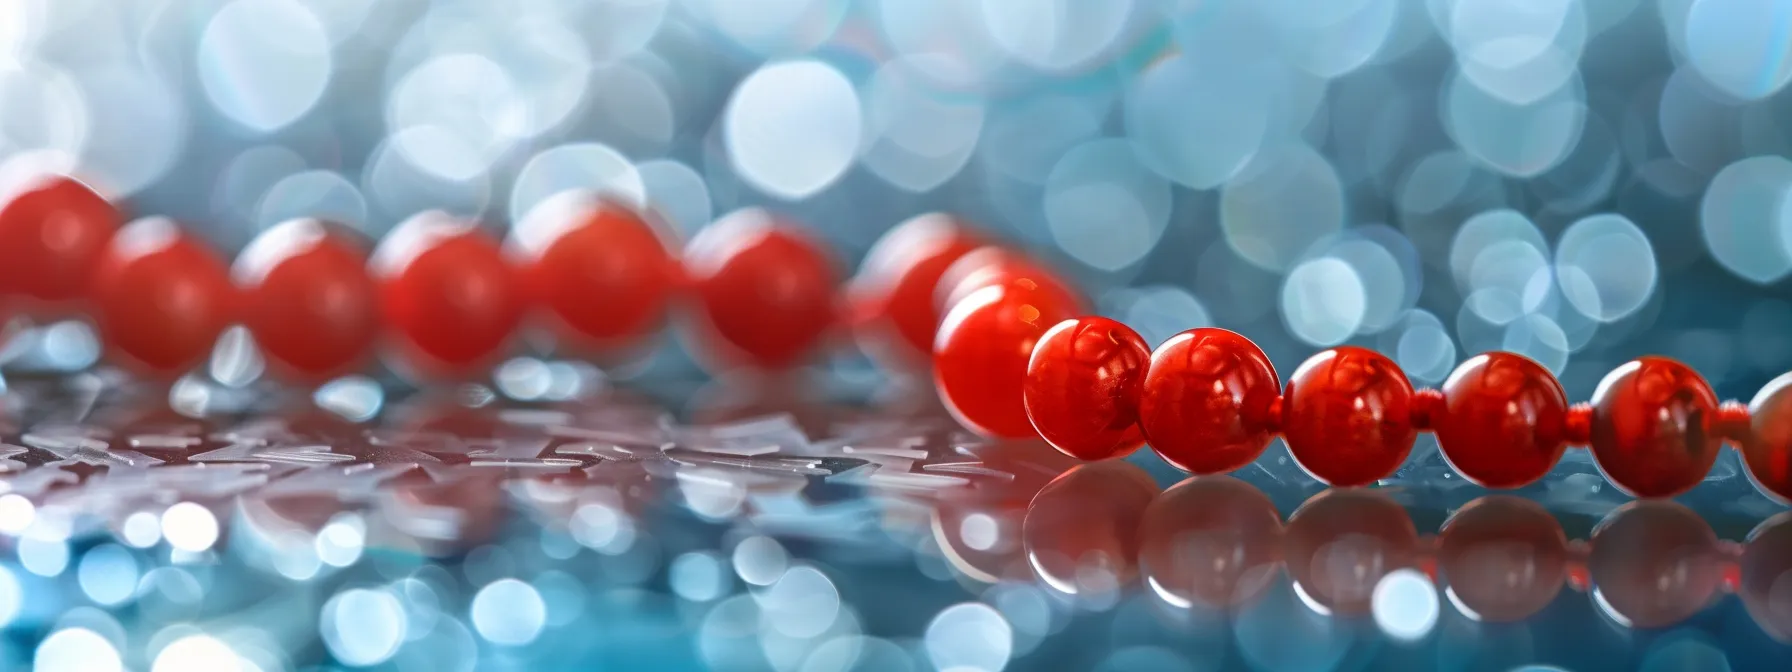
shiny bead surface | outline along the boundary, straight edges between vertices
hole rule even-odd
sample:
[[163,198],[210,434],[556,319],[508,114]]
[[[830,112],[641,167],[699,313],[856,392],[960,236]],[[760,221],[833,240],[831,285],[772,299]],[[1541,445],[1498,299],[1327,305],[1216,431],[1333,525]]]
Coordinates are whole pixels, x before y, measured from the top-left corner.
[[319,382],[354,369],[368,354],[380,327],[374,282],[367,276],[365,252],[351,235],[315,219],[296,219],[274,226],[256,237],[235,260],[230,273],[243,297],[242,318],[277,373],[304,382]]
[[1103,317],[1083,317],[1058,323],[1044,334],[1034,348],[1025,374],[1024,399],[1028,416],[1041,437],[1062,453],[1085,460],[1098,460],[1127,455],[1144,443],[1137,424],[1140,391],[1151,352],[1139,334],[1119,322]]
[[92,282],[92,297],[100,334],[113,360],[151,376],[175,376],[201,362],[210,352],[220,333],[234,320],[238,297],[230,282],[226,267],[204,244],[181,231],[177,223],[165,218],[145,218],[126,225],[113,237],[101,259]]
[[984,244],[982,236],[956,218],[942,213],[929,213],[907,220],[888,231],[873,245],[847,289],[856,328],[869,351],[876,352],[900,366],[924,368],[930,361],[932,343],[943,313],[933,294],[951,264]]
[[1055,292],[1074,302],[1079,301],[1077,293],[1062,279],[1043,265],[1021,253],[999,247],[987,246],[966,254],[948,268],[935,289],[935,301],[943,313],[972,293],[984,287],[1023,279],[1032,283],[1040,290]]
[[1233,471],[1254,461],[1271,440],[1274,429],[1270,412],[1280,392],[1280,381],[1266,355],[1249,339],[1221,328],[1200,328],[1178,334],[1164,342],[1152,353],[1140,400],[1140,426],[1151,447],[1169,464],[1200,475]]
[[1619,367],[1602,380],[1591,398],[1590,446],[1599,469],[1619,488],[1634,496],[1648,498],[1670,497],[1689,490],[1703,480],[1715,460],[1722,445],[1721,435],[1712,429],[1719,403],[1709,385],[1694,371],[1676,360],[1659,357],[1644,357]]
[[1533,501],[1512,496],[1494,495],[1475,500],[1453,513],[1439,533],[1438,569],[1448,583],[1457,604],[1477,620],[1501,622],[1519,621],[1537,613],[1553,601],[1566,582],[1568,555],[1567,539],[1555,517]]
[[717,364],[742,364],[773,370],[798,365],[811,356],[837,318],[835,290],[839,280],[838,270],[824,248],[803,231],[762,209],[737,210],[712,224],[691,241],[683,261],[700,313],[700,333]]
[[1470,481],[1491,488],[1516,488],[1539,480],[1553,467],[1565,449],[1564,423],[1568,407],[1566,395],[1551,372],[1531,359],[1509,352],[1493,352],[1472,357],[1457,367],[1443,385],[1444,404],[1441,412],[1433,413],[1432,422],[1443,456],[1456,471]]
[[1751,479],[1761,491],[1783,503],[1792,503],[1792,374],[1785,374],[1772,380],[1759,391],[1749,405],[1750,425],[1741,449]]
[[600,355],[637,345],[660,327],[682,273],[662,234],[647,218],[629,206],[575,190],[555,196],[540,204],[512,229],[506,248],[527,294],[572,349]]
[[16,293],[40,303],[57,304],[83,298],[110,241],[121,225],[121,214],[112,204],[79,180],[58,174],[33,173],[0,188],[0,290],[2,293]]
[[991,437],[1027,438],[1038,436],[1028,416],[1024,400],[1024,388],[1029,362],[1036,344],[1049,328],[1075,315],[1077,308],[1070,298],[1055,290],[1045,289],[1024,277],[980,289],[953,306],[943,321],[934,345],[934,378],[937,392],[953,417],[968,428]]
[[514,272],[505,262],[496,242],[470,223],[441,212],[425,212],[410,218],[387,234],[370,260],[371,275],[379,286],[381,308],[388,332],[400,350],[401,362],[413,369],[412,373],[428,377],[460,377],[482,373],[481,368],[495,358],[516,329],[523,313],[524,300]]
[[1412,447],[1416,432],[1411,422],[1413,388],[1399,367],[1384,355],[1363,348],[1344,346],[1317,354],[1302,364],[1289,379],[1284,395],[1283,434],[1293,457],[1308,473],[1331,486],[1362,486],[1389,476],[1404,462]]

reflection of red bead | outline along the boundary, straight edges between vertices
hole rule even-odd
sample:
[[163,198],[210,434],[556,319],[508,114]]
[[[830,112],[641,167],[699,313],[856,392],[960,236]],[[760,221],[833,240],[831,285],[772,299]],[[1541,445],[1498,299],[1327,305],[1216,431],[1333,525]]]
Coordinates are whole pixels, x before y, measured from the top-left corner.
[[1792,374],[1785,374],[1771,381],[1760,391],[1749,405],[1750,423],[1745,440],[1741,441],[1741,447],[1750,476],[1760,489],[1783,503],[1792,503]]
[[952,216],[932,212],[907,220],[884,234],[870,250],[848,289],[855,320],[873,350],[889,353],[908,364],[925,366],[942,313],[934,295],[942,277],[953,263],[982,244],[981,236]]
[[1719,402],[1708,384],[1689,367],[1668,358],[1644,357],[1617,368],[1600,382],[1590,402],[1593,408],[1590,445],[1598,467],[1620,489],[1637,497],[1670,497],[1686,491],[1701,482],[1714,463],[1722,444],[1721,434],[1713,430]]
[[107,247],[92,282],[92,294],[101,335],[118,360],[149,373],[165,375],[178,374],[205,359],[223,329],[233,321],[237,298],[223,263],[203,245],[180,231],[177,224],[165,218],[142,218],[122,228]]
[[1792,643],[1792,609],[1786,599],[1786,587],[1792,579],[1792,514],[1783,512],[1764,522],[1747,535],[1747,542],[1740,561],[1738,592],[1747,611],[1763,630],[1781,643]]
[[380,283],[381,305],[390,331],[397,339],[408,364],[424,375],[456,377],[473,374],[495,357],[517,327],[523,312],[523,297],[512,269],[507,265],[496,243],[474,225],[441,212],[425,212],[412,217],[388,233],[369,262],[373,278]]
[[580,192],[568,192],[538,205],[514,228],[507,246],[528,295],[552,318],[559,331],[580,350],[605,351],[632,346],[658,328],[679,278],[679,266],[667,250],[666,242],[644,216],[627,206]]
[[1030,358],[1038,340],[1052,326],[1075,315],[1076,307],[1069,297],[1024,278],[979,289],[952,307],[944,319],[934,344],[935,384],[942,400],[955,418],[964,425],[986,435],[1011,438],[1027,438],[1037,435],[1025,409],[1023,388]]
[[1233,471],[1254,461],[1267,445],[1274,431],[1270,412],[1281,388],[1275,370],[1263,352],[1247,338],[1224,329],[1200,328],[1180,333],[1161,344],[1152,354],[1140,404],[1140,426],[1153,449],[1173,466],[1202,475]]
[[1043,289],[1057,292],[1073,301],[1078,295],[1058,276],[1025,255],[1006,249],[992,246],[980,248],[961,257],[946,270],[934,291],[935,304],[944,312],[973,292],[984,287],[1022,279],[1030,281]]
[[1443,385],[1444,406],[1431,420],[1444,457],[1458,473],[1474,483],[1493,488],[1514,488],[1534,482],[1550,471],[1565,449],[1563,427],[1568,405],[1565,393],[1553,375],[1541,365],[1520,355],[1504,352],[1495,352],[1472,357],[1457,368]]
[[1332,486],[1361,486],[1391,475],[1405,461],[1417,434],[1411,422],[1413,388],[1396,364],[1380,353],[1348,345],[1317,354],[1302,364],[1289,379],[1284,397],[1283,418],[1284,435],[1292,455],[1303,468],[1320,481]]
[[1140,567],[1152,589],[1171,604],[1185,607],[1199,604],[1208,608],[1225,608],[1245,604],[1263,592],[1275,576],[1282,556],[1282,524],[1273,502],[1258,489],[1225,475],[1189,478],[1159,495],[1147,509],[1140,525],[1141,546]]
[[1031,501],[1022,524],[1022,538],[1029,563],[1042,582],[1062,593],[1082,597],[1098,597],[1116,594],[1135,578],[1140,547],[1140,523],[1149,505],[1159,491],[1154,480],[1140,468],[1122,460],[1076,466],[1046,485]]
[[1515,497],[1496,495],[1479,498],[1453,513],[1440,532],[1437,564],[1458,604],[1478,620],[1506,622],[1522,620],[1541,610],[1553,600],[1566,582],[1568,553],[1567,540],[1555,518],[1535,502]]
[[359,245],[350,237],[317,220],[297,218],[264,231],[242,251],[232,268],[232,274],[244,298],[242,319],[278,371],[290,377],[315,382],[349,371],[366,355],[379,328],[379,310],[374,297],[374,284],[365,271],[365,257]]
[[17,292],[41,302],[66,302],[83,296],[112,236],[119,230],[121,216],[116,208],[80,181],[60,175],[37,174],[18,184],[7,185],[10,194],[0,206],[0,292]]
[[1311,599],[1341,615],[1368,613],[1375,588],[1389,572],[1415,565],[1418,542],[1416,529],[1403,508],[1375,490],[1329,490],[1305,502],[1290,518],[1285,531],[1283,554],[1289,573]]
[[1041,437],[1063,453],[1085,460],[1097,460],[1129,454],[1144,442],[1137,424],[1140,391],[1151,350],[1137,333],[1117,321],[1100,317],[1084,317],[1059,323],[1047,331],[1034,347],[1025,375],[1024,400],[1027,413]]
[[836,316],[834,291],[840,276],[825,250],[805,233],[761,209],[742,209],[721,218],[697,235],[688,246],[684,264],[701,309],[706,338],[723,360],[776,369],[799,364],[812,353],[833,324]]
[[1724,577],[1723,559],[1719,554],[1717,537],[1699,514],[1671,501],[1632,502],[1618,509],[1594,529],[1587,564],[1590,577],[1601,598],[1595,602],[1626,625],[1639,629],[1665,627],[1689,618],[1709,605]]

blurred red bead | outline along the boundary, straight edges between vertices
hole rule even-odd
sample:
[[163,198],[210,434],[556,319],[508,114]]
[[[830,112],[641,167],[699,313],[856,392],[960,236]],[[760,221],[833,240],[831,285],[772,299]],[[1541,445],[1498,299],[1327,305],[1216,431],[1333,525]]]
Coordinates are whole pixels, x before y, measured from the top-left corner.
[[1489,488],[1517,488],[1542,478],[1556,463],[1565,449],[1564,424],[1568,406],[1566,395],[1552,373],[1533,360],[1508,352],[1494,352],[1476,356],[1460,364],[1443,385],[1444,405],[1431,419],[1443,456],[1456,471],[1470,481]]
[[1234,332],[1215,328],[1201,328],[1182,332],[1164,342],[1152,354],[1140,401],[1140,426],[1148,443],[1164,460],[1181,469],[1202,475],[1229,472],[1251,463],[1264,451],[1275,430],[1271,412],[1280,392],[1281,382],[1266,355],[1250,340]]
[[430,377],[459,377],[477,374],[498,355],[515,330],[524,311],[524,297],[513,270],[506,263],[497,243],[472,223],[436,210],[413,216],[387,234],[370,259],[371,276],[379,284],[381,309],[388,333],[399,348],[400,361],[412,374]]
[[1619,507],[1593,529],[1586,567],[1600,598],[1594,603],[1620,623],[1635,629],[1663,628],[1684,621],[1710,606],[1720,590],[1727,562],[1719,547],[1719,540],[1702,515],[1672,501],[1637,501]]
[[677,260],[669,251],[663,228],[656,228],[645,215],[626,205],[578,190],[557,195],[538,205],[514,227],[507,248],[530,298],[542,308],[575,349],[604,355],[638,345],[660,327],[681,275]]
[[1411,450],[1416,433],[1411,421],[1413,388],[1397,365],[1381,353],[1353,346],[1343,346],[1317,354],[1302,364],[1289,379],[1284,397],[1283,432],[1290,451],[1302,468],[1322,482],[1334,486],[1362,486],[1389,476],[1400,467]]
[[7,194],[0,197],[0,293],[16,293],[42,304],[60,304],[85,297],[109,242],[121,226],[121,214],[112,204],[86,185],[73,178],[58,174],[32,173],[0,188]]
[[182,232],[174,221],[160,217],[140,219],[123,227],[107,246],[92,281],[92,295],[99,332],[115,362],[137,369],[140,373],[157,376],[177,376],[200,362],[209,354],[219,335],[236,318],[237,297],[225,266],[203,243]]
[[944,319],[934,344],[934,380],[941,398],[954,418],[970,429],[989,436],[1009,438],[1029,438],[1038,436],[1027,414],[1023,393],[1029,362],[1038,341],[1050,327],[1079,313],[1074,300],[1058,291],[1045,289],[1028,279],[1020,278],[982,288],[954,305]]
[[1233,477],[1196,475],[1161,493],[1148,507],[1140,524],[1140,569],[1152,589],[1172,604],[1184,602],[1222,610],[1247,604],[1260,595],[1280,575],[1283,525],[1274,503],[1258,489]]
[[897,364],[924,368],[930,360],[932,344],[943,312],[934,294],[950,265],[982,245],[983,237],[954,216],[932,212],[909,219],[886,232],[870,249],[857,274],[850,282],[847,292],[855,323],[869,351],[889,355]]
[[714,222],[691,241],[683,263],[700,310],[702,333],[722,363],[777,369],[796,365],[811,357],[836,320],[835,293],[840,274],[824,247],[802,230],[764,210],[752,208],[735,211]]
[[1750,421],[1747,436],[1740,446],[1750,477],[1760,490],[1782,503],[1792,503],[1792,372],[1775,378],[1762,388],[1748,406]]
[[1650,356],[1631,361],[1607,375],[1593,393],[1590,446],[1599,469],[1622,491],[1643,498],[1671,497],[1687,491],[1702,481],[1712,466],[1722,446],[1722,435],[1713,429],[1719,402],[1708,384],[1689,367],[1672,359]]
[[1098,460],[1127,455],[1144,443],[1137,423],[1140,391],[1150,357],[1149,347],[1137,333],[1120,323],[1104,317],[1083,317],[1058,323],[1047,331],[1036,344],[1028,362],[1023,389],[1026,412],[1038,434],[1060,452],[1084,460]]
[[353,370],[366,358],[380,326],[374,283],[367,275],[365,254],[357,238],[335,226],[313,219],[295,219],[276,225],[256,237],[238,257],[230,270],[243,299],[242,318],[277,374],[300,381],[317,383]]
[[1031,283],[1041,290],[1055,292],[1075,302],[1078,294],[1054,273],[1034,260],[1021,253],[999,247],[987,246],[968,253],[961,257],[945,271],[934,291],[934,299],[942,314],[970,294],[984,287],[1009,282]]
[[1535,502],[1513,496],[1491,495],[1474,500],[1451,515],[1439,532],[1437,563],[1440,573],[1447,581],[1456,602],[1472,619],[1495,622],[1515,622],[1530,617],[1553,601],[1566,582],[1569,551],[1565,535],[1555,517]]
[[1376,590],[1382,579],[1396,570],[1415,566],[1420,561],[1417,529],[1403,507],[1378,490],[1336,489],[1323,492],[1304,502],[1290,517],[1283,535],[1283,555],[1288,573],[1310,601],[1341,615],[1370,614]]

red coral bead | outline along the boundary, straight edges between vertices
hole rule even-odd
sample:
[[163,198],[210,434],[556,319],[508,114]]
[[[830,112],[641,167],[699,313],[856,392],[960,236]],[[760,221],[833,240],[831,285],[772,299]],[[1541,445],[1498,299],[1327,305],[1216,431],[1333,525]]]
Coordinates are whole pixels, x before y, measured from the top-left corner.
[[1079,313],[1077,301],[1050,282],[1042,284],[1030,275],[987,286],[954,305],[942,322],[933,350],[935,386],[948,410],[962,425],[986,435],[1009,438],[1030,438],[1038,435],[1027,415],[1023,392],[1030,358],[1038,341],[1050,327]]
[[837,318],[835,295],[840,273],[822,246],[801,230],[762,209],[752,208],[735,211],[703,230],[690,243],[683,263],[701,312],[701,334],[722,361],[773,369],[795,366],[812,355]]
[[367,355],[380,326],[374,283],[367,275],[364,251],[355,238],[331,225],[312,219],[295,219],[272,227],[255,238],[241,253],[232,267],[232,276],[243,295],[243,320],[277,373],[296,380],[318,382],[353,370]]
[[1178,334],[1163,343],[1152,354],[1140,401],[1140,426],[1151,447],[1169,464],[1200,475],[1232,471],[1251,463],[1263,452],[1275,430],[1271,411],[1280,394],[1280,381],[1268,358],[1249,338],[1218,328],[1200,328]]
[[400,363],[412,369],[411,373],[432,377],[460,377],[474,374],[496,357],[517,327],[524,310],[524,298],[513,270],[507,265],[497,244],[473,223],[434,210],[413,216],[389,232],[370,258],[371,275],[380,286],[380,302],[388,333],[399,349]]
[[1431,419],[1443,456],[1458,473],[1475,483],[1492,488],[1516,488],[1539,480],[1553,467],[1565,449],[1564,424],[1568,406],[1566,395],[1554,376],[1538,362],[1513,353],[1495,352],[1476,356],[1462,363],[1443,384],[1444,405]]
[[54,174],[34,173],[20,181],[6,186],[8,194],[0,208],[0,291],[19,294],[42,303],[57,304],[85,297],[110,240],[121,226],[121,213],[109,202],[86,185],[70,177]]
[[1137,449],[1145,441],[1137,426],[1140,392],[1151,351],[1138,333],[1118,322],[1104,317],[1083,317],[1058,323],[1046,332],[1035,345],[1028,363],[1023,387],[1026,412],[1038,434],[1060,452],[1085,460],[1097,460],[1126,455]]
[[932,212],[908,220],[889,230],[874,244],[846,290],[857,330],[868,351],[888,356],[892,364],[913,367],[926,367],[942,313],[934,292],[951,264],[983,245],[983,236],[953,216]]
[[1076,294],[1053,273],[1028,256],[1018,252],[994,246],[985,246],[962,256],[945,271],[934,291],[935,304],[944,312],[973,292],[981,288],[1019,278],[1027,278],[1074,298]]
[[205,359],[223,330],[234,320],[237,297],[225,266],[208,248],[181,231],[174,221],[160,217],[136,220],[121,229],[105,250],[92,281],[92,299],[95,305],[99,332],[116,361],[155,376],[177,375]]
[[636,346],[660,326],[681,274],[677,260],[669,253],[663,231],[634,208],[578,190],[555,196],[535,207],[513,230],[506,247],[530,298],[547,313],[556,330],[577,350],[604,354]]
[[1413,389],[1403,372],[1383,354],[1357,347],[1345,346],[1319,353],[1302,364],[1288,381],[1284,396],[1283,419],[1285,439],[1296,462],[1317,479],[1331,486],[1362,486],[1389,476],[1405,461],[1417,433],[1411,421]]
[[1675,360],[1659,357],[1642,357],[1613,370],[1599,384],[1591,400],[1592,409],[1590,445],[1598,467],[1620,490],[1638,497],[1653,498],[1669,497],[1685,492],[1701,482],[1713,464],[1722,445],[1721,433],[1713,430],[1719,402],[1708,384],[1695,371]]
[[1792,374],[1785,374],[1769,382],[1749,404],[1750,423],[1747,435],[1741,443],[1741,448],[1750,477],[1759,489],[1782,503],[1792,503]]

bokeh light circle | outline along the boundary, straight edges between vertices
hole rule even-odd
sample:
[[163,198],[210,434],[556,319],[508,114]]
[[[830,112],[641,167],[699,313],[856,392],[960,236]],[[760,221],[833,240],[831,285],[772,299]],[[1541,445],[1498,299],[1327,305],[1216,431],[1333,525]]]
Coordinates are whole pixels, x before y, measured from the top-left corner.
[[723,114],[724,137],[733,167],[745,181],[772,196],[796,201],[814,195],[837,181],[853,163],[861,140],[862,118],[860,99],[852,83],[834,67],[814,59],[770,63],[753,72],[737,86]]

